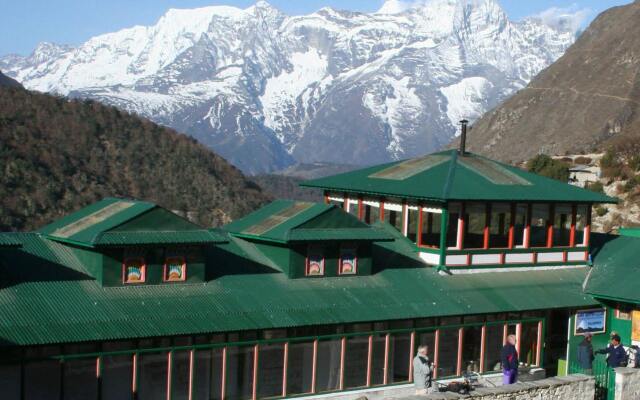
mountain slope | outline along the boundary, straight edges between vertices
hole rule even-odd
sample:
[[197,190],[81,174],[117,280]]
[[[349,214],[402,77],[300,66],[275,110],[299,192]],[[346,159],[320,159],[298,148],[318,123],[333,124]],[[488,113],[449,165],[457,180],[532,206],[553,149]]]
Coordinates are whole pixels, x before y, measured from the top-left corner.
[[0,87],[0,198],[0,231],[34,229],[54,219],[106,196],[130,197],[149,200],[181,213],[196,221],[206,225],[220,224],[250,211],[269,200],[268,196],[223,159],[188,137],[140,118],[92,101],[77,101],[40,94],[17,88]]
[[11,78],[5,75],[0,72],[0,87],[4,86],[5,87],[23,87],[18,82]]
[[286,16],[262,0],[247,9],[219,6],[190,10],[169,10],[154,26],[139,26],[94,37],[75,49],[44,42],[28,57],[8,56],[0,58],[0,67],[29,89],[97,100],[143,116],[193,136],[247,172],[254,173],[283,169],[294,163],[370,164],[414,156],[443,147],[455,136],[455,124],[462,116],[472,120],[523,86],[542,69],[558,58],[576,37],[571,24],[560,19],[549,25],[539,17],[512,23],[495,0],[431,0],[419,7],[400,11],[388,6],[373,15],[325,8],[304,16]]
[[628,5],[609,9],[597,17],[588,28],[561,58],[533,79],[529,85],[475,123],[469,137],[467,146],[470,150],[508,161],[520,161],[525,160],[540,152],[552,154],[575,153],[603,148],[614,138],[627,135],[640,135],[640,24],[640,1]]

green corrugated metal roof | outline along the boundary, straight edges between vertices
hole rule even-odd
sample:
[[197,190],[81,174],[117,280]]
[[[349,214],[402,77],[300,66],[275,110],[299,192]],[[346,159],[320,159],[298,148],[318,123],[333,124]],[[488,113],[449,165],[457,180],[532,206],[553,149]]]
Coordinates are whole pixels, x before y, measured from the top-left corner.
[[226,240],[216,233],[201,229],[203,230],[183,231],[116,231],[106,232],[99,234],[93,244],[96,246],[110,246],[133,245],[166,244],[194,244],[217,243],[223,242]]
[[592,271],[589,276],[585,291],[597,297],[640,304],[640,281],[636,278],[640,273],[640,237],[592,234],[592,254],[594,254]]
[[[359,220],[355,217],[340,210],[336,206],[319,203],[296,202],[289,200],[277,200],[256,211],[223,227],[224,230],[240,237],[252,238],[286,243],[292,241],[343,240],[390,240],[391,236],[387,232],[373,228]],[[330,211],[339,211],[338,218],[329,216],[328,219],[333,222],[330,227],[319,225],[318,227],[308,228],[304,225],[322,216],[328,216]]]
[[634,237],[640,237],[640,228],[620,228],[619,231],[620,235]]
[[[440,276],[431,268],[415,265],[402,255],[375,258],[387,264],[377,266],[374,275],[315,279],[290,279],[276,270],[247,273],[238,270],[239,259],[260,264],[260,260],[248,260],[257,249],[253,247],[249,250],[238,243],[245,242],[237,238],[219,246],[216,269],[217,278],[204,284],[190,284],[103,288],[88,275],[71,248],[35,234],[22,234],[23,248],[3,248],[0,253],[3,283],[0,289],[0,341],[22,345],[95,340],[104,340],[297,326],[513,311],[594,305],[595,301],[580,290],[588,268],[571,268],[554,270],[487,273],[450,276]],[[388,242],[375,251],[404,251],[403,243]]]
[[16,234],[8,233],[0,233],[0,246],[7,247],[17,246],[21,246],[21,243]]
[[[443,202],[453,200],[528,201],[578,202],[591,203],[616,203],[616,199],[555,180],[524,171],[518,168],[469,153],[463,157],[459,156],[457,150],[449,150],[422,157],[426,162],[409,164],[412,160],[395,162],[366,168],[333,176],[303,182],[301,186],[321,188],[333,191],[430,200]],[[438,159],[429,163],[430,158]]]
[[60,219],[40,229],[39,232],[59,240],[73,242],[89,244],[93,244],[99,234],[124,223],[156,207],[155,204],[147,202],[114,198],[106,198],[102,200],[83,208]]

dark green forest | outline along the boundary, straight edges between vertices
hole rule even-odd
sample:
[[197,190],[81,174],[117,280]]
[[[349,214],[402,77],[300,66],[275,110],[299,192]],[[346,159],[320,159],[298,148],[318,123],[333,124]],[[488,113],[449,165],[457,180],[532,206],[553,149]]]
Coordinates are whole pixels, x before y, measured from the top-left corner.
[[0,231],[33,230],[65,214],[107,196],[125,197],[151,201],[188,217],[205,226],[219,225],[254,210],[272,197],[223,159],[189,137],[141,118],[93,101],[82,101],[31,92],[22,88],[0,87]]

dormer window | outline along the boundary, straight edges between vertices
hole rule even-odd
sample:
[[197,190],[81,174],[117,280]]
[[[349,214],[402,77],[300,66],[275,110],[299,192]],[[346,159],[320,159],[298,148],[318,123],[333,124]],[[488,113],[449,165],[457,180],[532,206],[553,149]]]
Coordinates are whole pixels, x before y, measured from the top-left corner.
[[352,275],[357,273],[357,251],[355,246],[343,246],[340,250],[339,267],[338,271],[339,275]]
[[186,280],[186,262],[184,256],[170,256],[166,257],[163,270],[163,279],[165,282],[184,281]]
[[146,280],[146,265],[145,261],[143,257],[129,257],[124,259],[123,266],[123,284],[129,284],[144,283]]
[[323,276],[324,274],[325,266],[324,247],[317,245],[308,245],[305,275],[308,276]]

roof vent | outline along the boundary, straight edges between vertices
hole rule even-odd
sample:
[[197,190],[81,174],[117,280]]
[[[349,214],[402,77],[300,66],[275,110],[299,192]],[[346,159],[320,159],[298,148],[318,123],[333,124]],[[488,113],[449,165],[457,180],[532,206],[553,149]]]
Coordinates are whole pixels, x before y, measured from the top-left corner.
[[468,120],[464,119],[460,121],[461,127],[461,134],[460,141],[459,154],[463,157],[466,153],[466,144],[467,128]]

